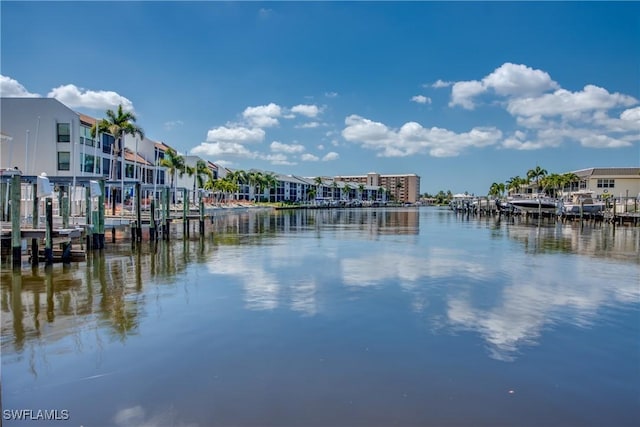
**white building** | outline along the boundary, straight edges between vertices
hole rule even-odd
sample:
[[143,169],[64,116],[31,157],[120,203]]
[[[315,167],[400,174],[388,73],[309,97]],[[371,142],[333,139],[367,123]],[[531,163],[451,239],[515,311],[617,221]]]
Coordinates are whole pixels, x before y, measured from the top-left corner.
[[79,114],[53,98],[0,98],[0,120],[1,132],[12,139],[0,144],[0,168],[11,168],[16,167],[21,170],[23,175],[39,175],[43,172],[52,177],[94,176],[102,176],[104,159],[109,165],[110,156],[103,153],[101,141],[94,140],[89,133],[91,125]]

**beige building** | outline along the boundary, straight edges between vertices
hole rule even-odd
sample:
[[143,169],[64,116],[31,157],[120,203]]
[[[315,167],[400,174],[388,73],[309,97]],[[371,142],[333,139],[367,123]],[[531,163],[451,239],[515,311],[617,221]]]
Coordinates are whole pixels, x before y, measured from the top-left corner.
[[333,178],[337,181],[349,182],[371,186],[381,186],[387,190],[388,199],[406,203],[416,203],[420,198],[420,177],[415,174],[383,175],[373,172],[364,175],[348,176],[337,176]]
[[610,195],[614,197],[640,197],[640,167],[613,167],[609,168],[592,168],[575,171],[572,172],[580,179],[577,189],[591,191],[595,197],[601,198],[606,195]]

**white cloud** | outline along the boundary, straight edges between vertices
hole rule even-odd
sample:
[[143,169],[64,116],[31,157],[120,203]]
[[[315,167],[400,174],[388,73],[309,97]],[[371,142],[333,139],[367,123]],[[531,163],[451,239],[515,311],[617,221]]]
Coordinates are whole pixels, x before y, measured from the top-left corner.
[[263,160],[269,161],[271,164],[278,165],[294,165],[297,163],[289,161],[287,156],[285,154],[279,153],[275,153],[277,154],[273,154],[263,155],[259,157]]
[[571,92],[564,89],[559,89],[550,94],[545,94],[541,96],[517,98],[509,101],[507,111],[513,115],[526,116],[545,116],[562,115],[570,118],[577,117],[584,112],[596,110],[606,110],[618,107],[627,107],[636,104],[638,101],[632,97],[618,93],[610,93],[605,89],[592,85],[586,85],[582,91],[576,92]]
[[619,93],[610,93],[606,89],[593,85],[587,85],[581,90],[573,92],[562,88],[544,71],[523,65],[505,63],[481,80],[460,81],[453,84],[449,106],[459,106],[471,110],[475,108],[477,97],[497,96],[499,102],[492,104],[501,106],[515,118],[517,126],[529,132],[525,138],[515,134],[504,139],[501,144],[504,149],[530,150],[560,146],[565,143],[577,143],[588,148],[608,148],[627,147],[640,139],[640,107],[633,107],[639,103],[634,97]]
[[[453,83],[449,81],[444,81],[440,79],[437,80],[437,81],[430,85],[430,86],[434,88],[442,88],[451,86]],[[429,85],[425,85],[423,86],[428,87]]]
[[21,84],[17,81],[7,76],[0,75],[0,96],[5,97],[26,97],[31,98],[40,97],[40,95],[35,93],[31,93]]
[[274,103],[269,103],[271,104],[253,107],[247,107],[242,114],[244,119],[246,119],[250,125],[260,128],[273,127],[279,124],[278,118],[282,116],[282,110],[280,106]]
[[620,118],[621,119],[627,121],[631,121],[635,122],[640,123],[640,107],[636,107],[634,108],[628,109],[621,113]]
[[541,70],[535,69],[519,64],[505,63],[499,67],[480,81],[474,80],[453,83],[450,106],[454,106],[459,105],[466,109],[473,109],[475,106],[473,99],[479,95],[491,90],[499,95],[509,97],[535,96],[554,89],[558,89],[559,85],[550,78],[549,74]]
[[270,145],[270,149],[274,152],[290,153],[299,153],[305,151],[305,147],[300,144],[287,144],[281,143],[277,141],[273,141]]
[[411,101],[414,102],[421,104],[431,104],[431,98],[421,95],[416,95],[411,98]]
[[314,118],[317,117],[320,112],[320,109],[315,105],[305,105],[301,104],[295,106],[291,108],[291,112],[298,114],[303,115],[310,118]]
[[235,127],[221,126],[220,127],[209,130],[207,134],[207,142],[235,142],[239,143],[258,142],[264,141],[265,131],[259,128],[249,128],[238,126]]
[[337,92],[326,92],[325,95],[325,97],[330,98],[335,98],[339,96]]
[[323,144],[319,144],[317,147],[318,150],[324,150],[325,148]]
[[483,79],[483,84],[487,89],[491,88],[498,94],[504,96],[533,96],[555,89],[559,88],[559,84],[552,80],[550,76],[547,72],[520,64],[505,63]]
[[312,128],[316,128],[320,126],[320,123],[318,122],[307,122],[309,123],[304,123],[300,125],[297,125],[296,128],[307,129]]
[[335,152],[328,152],[322,159],[322,161],[333,161],[339,159],[339,154]]
[[320,160],[318,156],[313,155],[309,153],[305,153],[301,155],[301,160],[304,161],[318,161]]
[[204,142],[190,150],[192,154],[210,156],[210,157],[219,156],[231,156],[235,157],[248,158],[252,159],[258,157],[258,154],[249,150],[242,144],[235,142]]
[[168,121],[164,123],[164,126],[165,130],[173,130],[179,127],[183,126],[184,122],[180,120],[177,120],[173,121]]
[[128,99],[112,91],[98,91],[86,90],[78,87],[72,84],[68,84],[57,87],[51,90],[47,96],[58,100],[69,107],[74,108],[81,107],[98,110],[114,109],[121,105],[125,111],[134,112],[133,103]]
[[449,106],[453,107],[454,106],[459,105],[466,109],[473,109],[475,106],[472,100],[472,98],[484,92],[485,89],[481,82],[473,80],[475,81],[463,81],[454,83],[452,88],[451,99]]
[[497,128],[475,128],[465,133],[456,133],[452,131],[435,127],[426,129],[416,122],[407,122],[398,130],[391,129],[381,123],[372,121],[356,115],[350,115],[345,120],[346,128],[341,132],[346,141],[358,143],[364,147],[378,152],[378,156],[385,157],[402,157],[417,154],[427,153],[435,157],[443,157],[456,156],[469,147],[482,147],[497,144],[503,135]]

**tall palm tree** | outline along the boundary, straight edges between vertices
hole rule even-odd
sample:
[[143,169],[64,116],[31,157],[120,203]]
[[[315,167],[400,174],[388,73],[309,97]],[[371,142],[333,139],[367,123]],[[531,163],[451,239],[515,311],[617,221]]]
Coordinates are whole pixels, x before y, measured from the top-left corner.
[[213,179],[213,173],[209,168],[204,160],[198,160],[194,168],[193,167],[194,181],[193,189],[194,195],[194,201],[196,198],[196,190],[204,187],[205,178],[209,179]]
[[122,150],[122,140],[125,135],[137,135],[144,140],[144,133],[143,129],[135,124],[137,118],[133,113],[124,111],[120,103],[116,112],[110,109],[105,112],[107,117],[94,124],[91,128],[91,134],[92,138],[96,137],[97,133],[106,133],[110,134],[114,137],[113,152],[113,157],[110,170],[110,180],[117,180],[117,173],[116,160]]
[[268,201],[272,201],[270,199],[271,189],[275,187],[276,186],[278,181],[274,174],[270,173],[266,173],[262,175],[262,184],[265,186],[263,187],[269,190],[269,192]]
[[536,190],[539,191],[540,187],[540,179],[541,179],[547,175],[547,170],[544,169],[539,166],[536,166],[535,169],[530,169],[527,173],[527,178],[530,180],[534,180],[536,183]]
[[[184,162],[184,158],[180,155],[172,148],[168,148],[165,153],[164,158],[160,161],[159,165],[167,168],[169,173],[170,177],[171,188],[174,188],[176,175],[182,177],[186,170],[186,166]],[[173,203],[175,203],[175,192],[174,190],[173,199]]]

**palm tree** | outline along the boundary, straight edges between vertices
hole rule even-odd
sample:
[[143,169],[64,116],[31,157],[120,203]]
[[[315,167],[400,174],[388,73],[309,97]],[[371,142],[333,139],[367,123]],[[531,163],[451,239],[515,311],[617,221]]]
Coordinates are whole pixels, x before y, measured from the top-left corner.
[[[170,177],[171,188],[174,188],[176,174],[181,178],[184,174],[186,169],[183,157],[176,152],[173,148],[168,148],[165,153],[164,158],[159,162],[160,166],[167,167]],[[174,192],[173,199],[173,203],[175,203],[175,190]]]
[[121,103],[116,112],[110,109],[106,111],[107,118],[104,118],[91,127],[91,134],[92,138],[96,137],[97,133],[106,133],[110,134],[114,137],[113,152],[113,157],[110,170],[110,180],[114,180],[117,178],[116,173],[116,160],[122,150],[122,138],[126,135],[138,136],[144,140],[144,130],[135,124],[137,118],[133,113],[124,111]]
[[249,184],[250,180],[249,173],[243,170],[236,170],[234,171],[230,171],[225,178],[229,181],[236,185],[236,198],[239,198],[240,185],[245,184]]
[[494,182],[490,187],[488,194],[489,196],[500,197],[501,197],[505,189],[505,184],[503,183],[498,183]]
[[527,181],[522,178],[518,176],[515,176],[510,178],[506,182],[506,188],[510,194],[512,192],[517,193],[521,190],[521,186]]
[[337,194],[338,186],[337,181],[334,180],[331,186],[333,190],[332,197],[335,201],[336,192]]
[[580,179],[576,174],[572,172],[569,172],[562,175],[564,181],[563,184],[563,188],[568,185],[569,187],[569,195],[571,194],[573,183],[579,183]]
[[383,187],[379,187],[379,189],[380,197],[381,201],[386,201],[385,195],[386,191],[387,190]]
[[314,178],[314,182],[316,185],[316,194],[319,193],[322,198],[323,194],[321,190],[321,187],[323,183],[322,177],[319,176]]
[[551,189],[555,198],[557,190],[563,187],[564,179],[563,181],[562,175],[557,174],[553,173],[540,178],[540,183],[542,186],[543,190]]
[[359,186],[358,187],[360,200],[363,200],[363,194],[365,190],[365,188],[364,184],[359,184]]
[[211,170],[207,165],[207,163],[203,160],[198,160],[195,167],[194,190],[194,199],[195,197],[195,192],[197,188],[203,188],[205,181],[205,177],[209,179],[213,179],[213,174]]
[[270,190],[276,186],[278,181],[277,180],[275,176],[271,173],[267,173],[262,175],[262,183],[267,190],[268,188],[269,192],[268,201],[270,201],[270,195],[271,191]]
[[535,169],[531,169],[527,172],[527,176],[528,180],[534,180],[536,183],[536,190],[539,191],[540,187],[540,179],[541,179],[547,175],[547,171],[539,166],[535,166],[537,167]]
[[309,201],[316,198],[317,191],[316,187],[309,186],[307,189],[307,201]]

